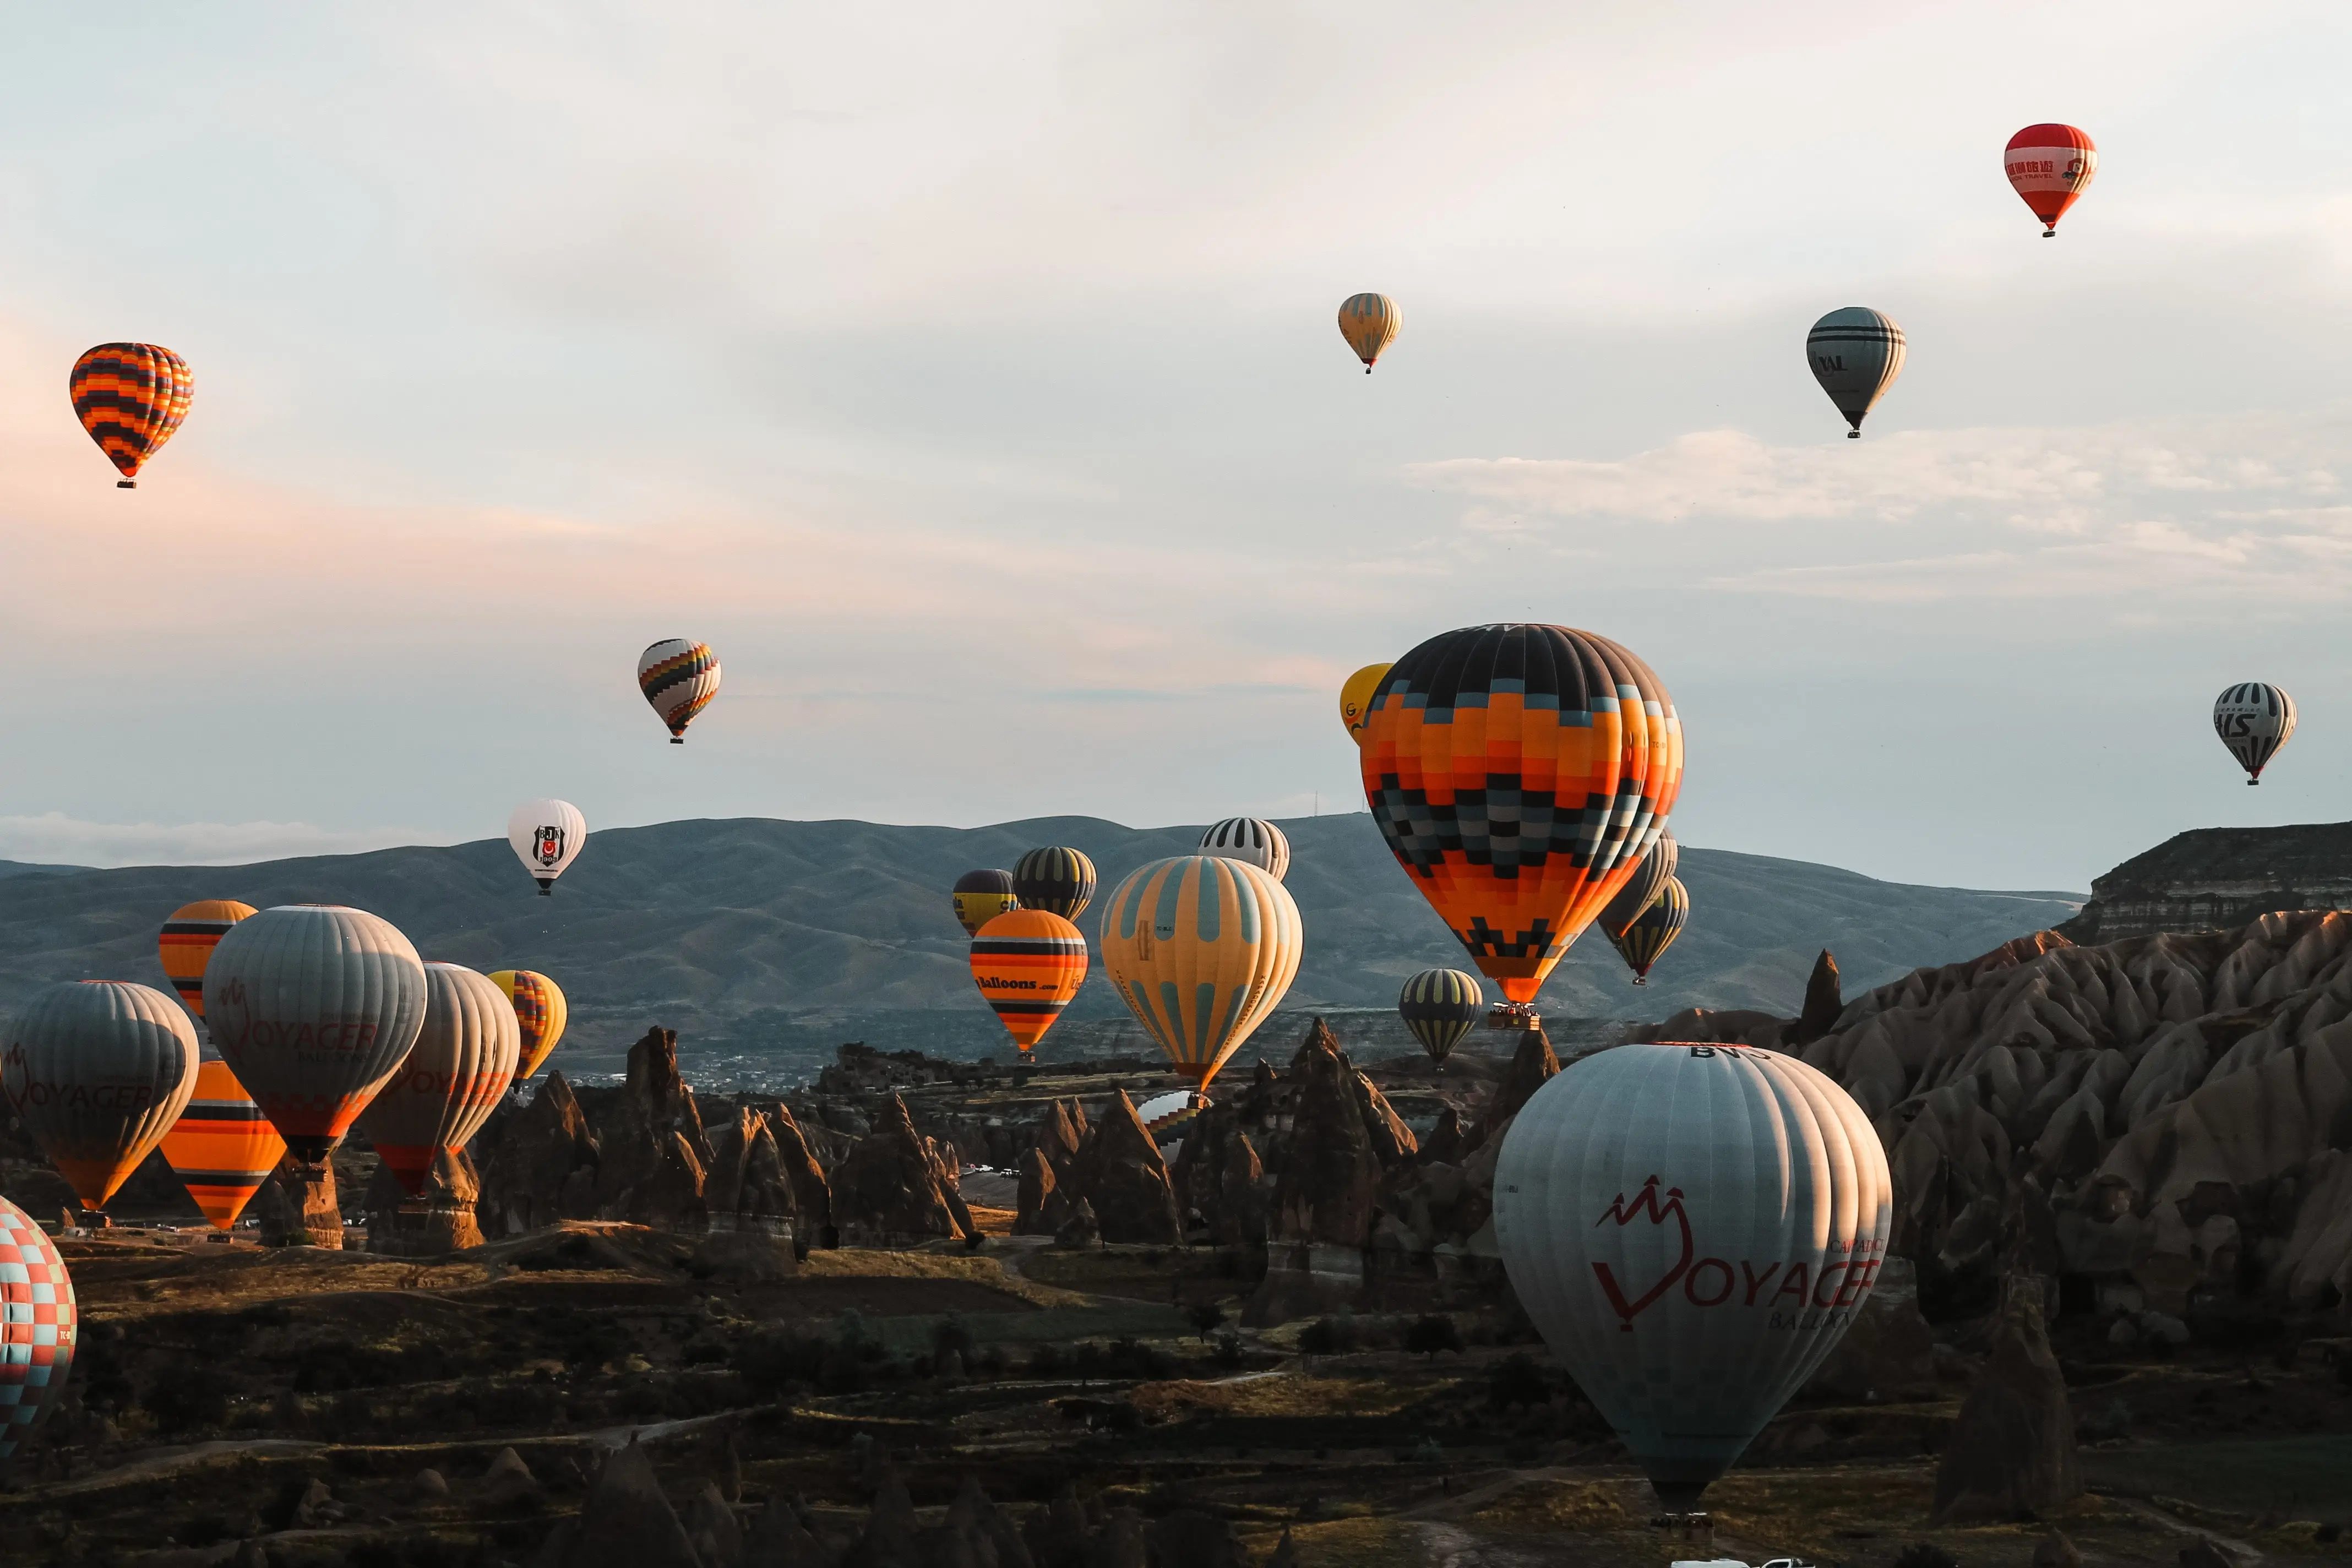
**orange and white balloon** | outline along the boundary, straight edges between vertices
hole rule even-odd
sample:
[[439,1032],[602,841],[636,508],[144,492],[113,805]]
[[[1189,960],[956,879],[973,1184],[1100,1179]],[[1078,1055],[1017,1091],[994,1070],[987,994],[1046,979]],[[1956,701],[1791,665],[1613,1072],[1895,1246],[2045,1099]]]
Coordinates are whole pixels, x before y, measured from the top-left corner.
[[2043,237],[2053,237],[2057,222],[2090,184],[2097,171],[2097,150],[2087,133],[2071,125],[2051,122],[2027,126],[2011,138],[2004,153],[2004,169],[2011,185],[2045,227]]

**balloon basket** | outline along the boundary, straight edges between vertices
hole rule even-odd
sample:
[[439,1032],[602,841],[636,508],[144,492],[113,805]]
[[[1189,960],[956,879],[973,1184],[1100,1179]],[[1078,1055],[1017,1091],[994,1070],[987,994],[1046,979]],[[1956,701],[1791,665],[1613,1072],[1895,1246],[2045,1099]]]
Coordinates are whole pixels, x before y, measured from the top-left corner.
[[117,480],[116,488],[127,489],[135,489],[137,484],[132,480]]
[[1684,1513],[1664,1513],[1652,1519],[1650,1524],[1675,1548],[1677,1560],[1696,1558],[1713,1559],[1715,1546],[1711,1515],[1705,1511]]
[[1487,1029],[1528,1031],[1540,1027],[1540,1015],[1532,1005],[1505,1002],[1496,1005],[1484,1021]]

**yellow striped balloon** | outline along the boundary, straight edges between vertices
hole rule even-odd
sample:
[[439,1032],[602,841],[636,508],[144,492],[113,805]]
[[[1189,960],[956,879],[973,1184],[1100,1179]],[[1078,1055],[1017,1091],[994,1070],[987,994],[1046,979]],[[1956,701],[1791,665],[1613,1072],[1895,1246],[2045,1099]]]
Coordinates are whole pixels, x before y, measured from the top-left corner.
[[1400,1015],[1435,1063],[1442,1065],[1459,1040],[1477,1021],[1484,1012],[1484,993],[1475,977],[1454,969],[1433,969],[1415,974],[1402,987],[1398,1004]]
[[1012,889],[1021,909],[1042,910],[1073,921],[1087,906],[1097,885],[1097,870],[1091,859],[1080,850],[1066,847],[1049,847],[1030,850],[1019,858],[1013,872]]
[[202,1062],[194,1096],[162,1142],[163,1156],[211,1224],[224,1232],[233,1228],[246,1205],[286,1154],[285,1142],[224,1060]]
[[1363,667],[1350,675],[1343,684],[1340,694],[1340,715],[1350,738],[1360,746],[1363,737],[1363,728],[1372,699],[1393,665],[1384,662]]
[[1380,293],[1365,292],[1351,296],[1339,307],[1339,324],[1343,336],[1363,363],[1369,375],[1377,358],[1395,338],[1401,327],[1401,313],[1393,300]]
[[1644,984],[1650,969],[1679,936],[1687,922],[1691,902],[1685,889],[1677,878],[1669,878],[1656,898],[1622,935],[1610,940],[1635,974],[1634,984]]
[[515,1083],[524,1082],[543,1065],[562,1037],[568,1021],[568,1004],[562,992],[550,977],[535,972],[518,970],[493,971],[488,977],[506,994],[513,1005],[520,1032],[520,1062],[512,1077]]
[[200,1020],[204,1016],[203,978],[215,947],[235,923],[257,912],[254,907],[236,900],[208,900],[187,904],[173,912],[163,927],[159,940],[159,956],[163,967],[183,1005]]
[[1297,907],[1282,884],[1254,865],[1208,854],[1156,860],[1139,868],[1118,886],[1104,914],[1100,943],[1106,968],[1128,1005],[1183,1075],[1202,1087],[1280,1003],[1296,976],[1303,949],[1303,925]]

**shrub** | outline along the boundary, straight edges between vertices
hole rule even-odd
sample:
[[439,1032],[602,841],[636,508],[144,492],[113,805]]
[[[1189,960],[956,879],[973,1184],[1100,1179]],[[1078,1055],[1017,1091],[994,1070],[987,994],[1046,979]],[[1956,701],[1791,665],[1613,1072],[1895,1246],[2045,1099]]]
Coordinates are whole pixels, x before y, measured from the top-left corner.
[[1066,1361],[1060,1346],[1051,1341],[1035,1345],[1029,1357],[1026,1369],[1030,1377],[1047,1378],[1060,1375],[1066,1370]]
[[1549,1384],[1542,1368],[1526,1352],[1517,1352],[1490,1368],[1488,1379],[1488,1405],[1496,1412],[1507,1412],[1517,1406],[1546,1404],[1549,1397]]
[[1219,1366],[1229,1369],[1239,1367],[1244,1362],[1244,1345],[1238,1335],[1229,1331],[1218,1335],[1212,1356]]
[[1227,1316],[1222,1305],[1214,1302],[1202,1302],[1189,1309],[1186,1315],[1200,1340],[1205,1346],[1209,1335],[1225,1323]]
[[1433,1360],[1441,1352],[1460,1352],[1464,1347],[1453,1317],[1445,1314],[1428,1314],[1416,1319],[1408,1328],[1404,1336],[1404,1349],[1409,1352],[1422,1354]]
[[1948,1550],[1932,1542],[1915,1542],[1903,1548],[1894,1558],[1894,1568],[1959,1568],[1958,1560]]
[[968,1359],[973,1348],[974,1338],[968,1321],[959,1313],[950,1312],[934,1325],[932,1339],[934,1355],[942,1359],[950,1352]]
[[1301,1331],[1298,1342],[1302,1352],[1312,1355],[1326,1355],[1345,1353],[1356,1348],[1359,1335],[1357,1326],[1351,1315],[1344,1313],[1317,1320]]
[[228,1374],[215,1364],[194,1360],[157,1380],[141,1400],[164,1431],[176,1433],[226,1425],[232,1384]]

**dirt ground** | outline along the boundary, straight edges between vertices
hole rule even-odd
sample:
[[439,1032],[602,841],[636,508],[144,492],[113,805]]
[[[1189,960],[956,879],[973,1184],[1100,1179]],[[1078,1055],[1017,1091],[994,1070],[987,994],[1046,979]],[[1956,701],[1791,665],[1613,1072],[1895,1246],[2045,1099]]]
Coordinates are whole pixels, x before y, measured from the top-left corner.
[[[865,1460],[877,1446],[896,1458],[919,1507],[942,1508],[968,1475],[1017,1510],[1070,1485],[1155,1513],[1181,1505],[1223,1513],[1263,1560],[1286,1532],[1301,1564],[1642,1564],[1716,1555],[1885,1568],[1923,1542],[1972,1568],[2024,1568],[2046,1529],[2062,1527],[2093,1564],[2176,1566],[2181,1548],[2212,1537],[2234,1553],[2321,1561],[2352,1555],[2352,1377],[2336,1340],[2133,1354],[2062,1333],[2093,1493],[2052,1520],[1956,1531],[1928,1524],[1936,1459],[1965,1384],[1912,1405],[1796,1404],[1712,1493],[1713,1541],[1670,1537],[1604,1424],[1541,1350],[1473,1302],[1449,1313],[1463,1348],[1418,1356],[1401,1348],[1409,1316],[1240,1331],[1250,1262],[1213,1249],[1127,1248],[1066,1254],[1026,1238],[919,1253],[816,1252],[789,1276],[718,1266],[691,1242],[621,1226],[567,1226],[438,1264],[128,1235],[64,1244],[86,1313],[70,1405],[28,1446],[0,1489],[0,1563],[108,1565],[262,1537],[279,1567],[526,1564],[559,1518],[578,1510],[601,1449],[640,1436],[680,1503],[717,1478],[751,1503],[793,1495],[844,1522],[865,1506]],[[488,1474],[507,1447],[530,1469],[528,1486]]]

